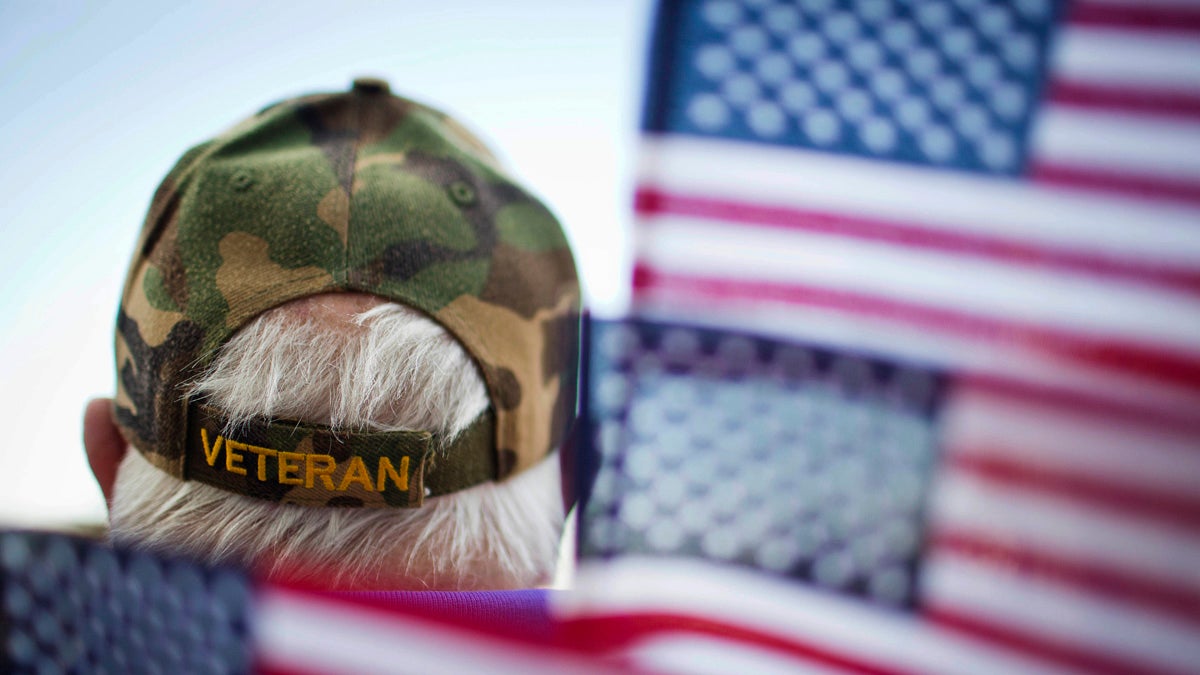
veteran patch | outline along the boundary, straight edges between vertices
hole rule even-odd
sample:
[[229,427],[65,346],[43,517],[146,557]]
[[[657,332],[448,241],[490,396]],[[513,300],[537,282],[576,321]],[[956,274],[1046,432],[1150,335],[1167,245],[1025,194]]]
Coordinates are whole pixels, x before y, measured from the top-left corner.
[[[448,444],[426,431],[361,432],[350,433],[288,420],[258,420],[234,425],[213,407],[197,403],[189,405],[189,417],[185,477],[241,494],[279,502],[316,506],[365,506],[419,507],[436,486],[438,495],[493,479],[495,465],[487,459],[492,453],[485,434],[479,432],[492,426],[491,413],[482,414],[471,427]],[[427,485],[426,474],[432,470],[438,450],[460,461],[449,463],[439,480]]]

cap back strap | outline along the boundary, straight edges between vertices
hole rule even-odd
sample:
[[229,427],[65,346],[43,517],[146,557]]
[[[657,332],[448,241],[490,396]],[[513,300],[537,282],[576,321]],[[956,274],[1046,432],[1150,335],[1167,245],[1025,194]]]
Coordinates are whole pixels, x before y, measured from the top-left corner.
[[[285,420],[255,420],[234,424],[217,408],[189,401],[184,479],[202,482],[238,494],[270,501],[315,506],[375,507],[420,507],[426,496],[441,496],[497,478],[497,460],[492,447],[493,415],[489,408],[447,446],[436,435],[423,431],[355,432]],[[439,467],[439,454],[454,458]]]

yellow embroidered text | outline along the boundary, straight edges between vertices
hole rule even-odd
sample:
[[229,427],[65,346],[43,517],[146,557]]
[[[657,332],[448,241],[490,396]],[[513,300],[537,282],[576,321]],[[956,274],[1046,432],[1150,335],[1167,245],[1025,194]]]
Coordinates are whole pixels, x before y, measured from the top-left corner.
[[[200,428],[200,437],[206,461],[210,467],[220,467],[231,474],[248,475],[246,463],[249,456],[254,456],[250,461],[258,481],[273,481],[283,485],[302,485],[306,488],[313,488],[319,483],[326,491],[343,492],[355,486],[367,491],[381,492],[388,488],[389,481],[396,490],[407,491],[410,460],[408,456],[400,456],[398,468],[387,456],[377,458],[374,468],[363,457],[352,456],[340,466],[334,457],[328,454],[291,452],[244,443],[218,435],[212,443],[206,429]],[[224,450],[224,463],[217,463]],[[274,459],[273,466],[269,467],[268,458]]]

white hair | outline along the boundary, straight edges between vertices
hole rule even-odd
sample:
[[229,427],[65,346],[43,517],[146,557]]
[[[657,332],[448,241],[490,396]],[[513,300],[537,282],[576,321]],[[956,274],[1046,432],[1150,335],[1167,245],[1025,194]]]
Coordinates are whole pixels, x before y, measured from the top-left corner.
[[[116,542],[195,556],[210,562],[265,566],[267,574],[309,573],[310,581],[342,587],[379,588],[394,586],[455,589],[527,587],[547,582],[552,573],[563,519],[557,462],[550,458],[504,482],[483,484],[446,496],[430,498],[418,509],[309,507],[270,502],[233,494],[199,482],[181,482],[151,465],[139,452],[130,451],[120,466],[111,509],[112,536]],[[429,318],[404,307],[388,302],[358,314],[340,330],[332,330],[291,305],[283,305],[256,318],[226,343],[210,368],[195,384],[194,393],[225,412],[234,423],[264,417],[295,419],[342,429],[431,430],[452,437],[466,428],[489,405],[486,390],[477,370],[459,344]]]

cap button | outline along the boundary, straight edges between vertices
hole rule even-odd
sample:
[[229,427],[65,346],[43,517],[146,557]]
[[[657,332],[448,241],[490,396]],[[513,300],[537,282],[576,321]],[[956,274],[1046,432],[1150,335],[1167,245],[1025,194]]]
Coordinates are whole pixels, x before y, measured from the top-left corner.
[[387,81],[379,78],[361,77],[353,80],[352,91],[362,94],[386,94],[390,92],[390,88]]

